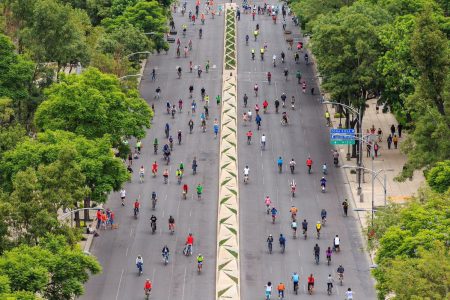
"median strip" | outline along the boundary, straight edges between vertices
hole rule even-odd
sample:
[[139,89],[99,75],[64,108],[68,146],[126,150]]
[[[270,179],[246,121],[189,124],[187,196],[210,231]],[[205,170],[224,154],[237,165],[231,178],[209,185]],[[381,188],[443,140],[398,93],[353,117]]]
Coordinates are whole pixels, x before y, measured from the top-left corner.
[[218,217],[217,234],[216,285],[216,299],[229,299],[240,300],[240,288],[239,247],[239,207],[237,146],[237,84],[236,71],[237,67],[236,50],[236,25],[235,15],[236,5],[233,3],[225,3],[225,25],[224,48],[223,78],[222,91],[221,123],[219,177]]

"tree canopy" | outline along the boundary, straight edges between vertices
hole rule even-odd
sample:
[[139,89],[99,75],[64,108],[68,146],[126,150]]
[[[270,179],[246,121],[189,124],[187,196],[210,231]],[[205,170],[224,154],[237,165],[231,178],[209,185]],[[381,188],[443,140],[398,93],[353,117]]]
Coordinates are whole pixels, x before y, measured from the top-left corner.
[[153,113],[147,103],[138,94],[137,90],[123,90],[117,77],[101,73],[95,69],[91,68],[79,75],[73,75],[63,76],[60,82],[53,85],[46,91],[46,99],[38,108],[35,118],[37,126],[42,130],[66,130],[82,135],[90,139],[102,137],[106,134],[110,134],[114,145],[118,145],[125,138],[133,136],[141,138],[145,135],[145,129],[150,127],[150,123]]

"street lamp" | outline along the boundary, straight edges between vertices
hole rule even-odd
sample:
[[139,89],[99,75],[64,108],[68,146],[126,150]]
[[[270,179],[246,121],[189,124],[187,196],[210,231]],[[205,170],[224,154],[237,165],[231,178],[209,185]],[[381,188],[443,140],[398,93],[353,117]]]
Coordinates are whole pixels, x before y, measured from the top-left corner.
[[144,51],[140,52],[136,52],[126,55],[125,57],[129,58],[131,56],[138,54],[151,54],[151,52],[147,51]]
[[[326,104],[330,104],[339,105],[346,108],[358,116],[358,134],[362,134],[362,112],[360,107],[358,110],[348,105],[342,103],[331,101],[324,101],[321,103]],[[358,143],[358,148],[357,165],[360,166],[362,165],[362,145],[360,140]],[[361,192],[361,173],[359,168],[358,171],[358,185],[357,194],[359,195]],[[347,158],[351,157],[350,156],[349,152],[349,148],[348,146]]]

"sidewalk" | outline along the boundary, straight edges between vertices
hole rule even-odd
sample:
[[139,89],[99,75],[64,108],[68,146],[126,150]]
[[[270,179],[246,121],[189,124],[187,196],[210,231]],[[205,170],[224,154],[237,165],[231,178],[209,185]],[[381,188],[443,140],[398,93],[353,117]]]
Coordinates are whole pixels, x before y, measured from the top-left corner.
[[[391,125],[395,125],[395,133],[398,137],[397,124],[394,115],[389,112],[383,114],[381,106],[377,114],[376,107],[376,99],[367,101],[368,106],[363,117],[362,131],[364,135],[374,126],[377,134],[379,127],[382,131],[382,141],[378,143],[379,147],[378,156],[374,158],[373,167],[375,172],[381,169],[385,170],[379,174],[375,180],[374,189],[374,206],[384,206],[384,173],[386,176],[386,181],[387,203],[393,202],[398,203],[402,203],[408,201],[417,191],[420,186],[425,180],[422,172],[416,171],[412,180],[408,180],[404,182],[397,182],[393,180],[401,171],[406,160],[406,155],[402,154],[399,149],[407,134],[403,130],[401,136],[398,140],[398,149],[395,149],[393,142],[389,151],[386,140],[391,132]],[[352,169],[342,169],[347,178],[353,200],[349,199],[350,205],[350,209],[367,209],[368,211],[357,212],[364,228],[371,223],[370,211],[372,203],[372,175],[370,171],[365,171],[361,182],[362,198],[357,193],[358,182],[356,174],[352,174]],[[339,145],[335,147],[340,152],[340,166],[345,165],[356,166],[356,157],[347,162],[346,156],[347,152],[347,145]],[[364,168],[372,169],[372,163],[371,158],[367,156],[366,144],[364,143],[362,147],[362,162]],[[333,118],[335,111],[331,105],[327,105],[334,128],[337,128],[339,124],[339,118]]]

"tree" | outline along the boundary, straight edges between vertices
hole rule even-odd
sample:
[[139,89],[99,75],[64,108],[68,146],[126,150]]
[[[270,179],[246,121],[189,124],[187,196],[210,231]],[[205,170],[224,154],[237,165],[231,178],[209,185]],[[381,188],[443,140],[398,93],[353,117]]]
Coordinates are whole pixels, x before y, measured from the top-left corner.
[[[405,283],[410,274],[416,274],[422,268],[418,268],[412,273],[403,268],[401,261],[410,262],[414,267],[422,257],[423,251],[435,251],[436,243],[447,243],[448,239],[447,234],[450,230],[450,225],[448,221],[448,212],[450,208],[450,190],[441,195],[428,189],[420,191],[418,197],[408,204],[393,210],[387,210],[375,215],[374,228],[381,229],[375,236],[378,241],[377,255],[375,260],[379,267],[372,272],[377,280],[377,289],[379,293],[379,299],[384,299],[385,295],[393,291],[397,294],[399,299],[423,299],[415,297],[400,297],[406,293],[413,295],[418,291],[423,292],[422,287],[428,285],[423,283],[421,278],[439,278],[429,283],[433,285],[440,285],[444,284],[440,275],[441,270],[437,269],[435,271],[430,267],[428,271],[417,278],[419,281],[417,286],[407,285],[401,289],[400,282],[393,282],[392,277],[400,274],[409,275],[400,281]],[[434,297],[430,299],[444,299],[445,297]],[[436,292],[441,293],[442,288],[437,288]]]
[[[85,179],[81,187],[88,187],[88,192],[84,200],[84,207],[90,207],[90,201],[105,202],[110,192],[119,190],[123,183],[129,179],[129,174],[120,159],[115,157],[111,149],[111,142],[110,137],[106,135],[99,139],[90,140],[70,132],[58,131],[48,131],[38,134],[37,140],[29,139],[17,145],[15,149],[5,152],[0,164],[0,173],[2,177],[2,184],[5,191],[10,193],[14,191],[13,180],[19,172],[31,168],[36,171],[43,165],[55,170],[55,175],[64,173],[67,179],[59,182],[62,186],[58,186],[50,177],[48,185],[55,191],[61,189],[70,190],[73,201],[81,201],[75,197],[83,192],[75,188],[78,186],[73,184],[80,181],[78,169],[64,170],[64,166],[69,167],[72,163],[80,168],[81,173]],[[75,150],[69,164],[66,160],[51,164],[64,154],[64,149]],[[72,175],[78,175],[77,181],[69,182]],[[60,206],[66,207],[67,202],[60,202]],[[57,194],[52,199],[62,199]],[[79,218],[77,213],[75,219],[78,225]],[[84,219],[88,219],[87,212]]]
[[449,70],[450,62],[448,41],[444,35],[439,29],[436,21],[432,14],[430,9],[427,9],[417,17],[411,44],[412,56],[420,74],[413,94],[406,99],[405,106],[412,115],[414,130],[402,147],[403,151],[408,155],[408,160],[399,178],[401,180],[412,177],[414,170],[423,168],[430,169],[436,162],[450,159],[450,118],[448,112],[450,108],[450,75]]
[[417,258],[411,258],[397,257],[391,261],[388,268],[382,268],[386,273],[386,277],[389,284],[389,290],[395,294],[395,299],[447,299],[450,295],[448,288],[450,284],[450,258],[444,245],[442,242],[435,242],[430,250],[426,250],[422,247],[417,250]]
[[160,41],[164,39],[164,35],[168,30],[167,25],[167,20],[165,8],[161,4],[154,0],[150,1],[139,1],[133,6],[127,7],[124,13],[114,18],[107,18],[102,21],[102,25],[109,30],[123,26],[123,24],[130,24],[139,29],[145,33],[149,33],[149,39],[155,44],[159,50],[165,44]]
[[65,130],[80,134],[90,139],[102,137],[106,134],[111,134],[114,146],[119,145],[124,138],[133,136],[140,138],[145,137],[145,128],[149,128],[153,113],[148,105],[138,94],[137,90],[125,90],[121,88],[119,80],[111,75],[103,74],[96,69],[91,68],[79,75],[63,75],[60,82],[51,86],[47,91],[45,101],[41,104],[36,112],[35,119],[38,128],[42,130]]
[[428,172],[426,177],[428,183],[433,190],[440,193],[446,193],[450,188],[450,160],[445,160],[447,161],[440,162]]
[[57,63],[57,72],[68,63],[76,61],[86,64],[89,60],[86,42],[86,28],[90,22],[88,17],[84,11],[72,9],[70,5],[64,5],[55,0],[37,0],[34,6],[33,16],[31,25],[23,30],[24,43],[31,51],[35,60],[40,63]]
[[102,38],[99,42],[99,47],[102,53],[109,54],[113,55],[117,61],[124,58],[128,55],[137,52],[142,52],[150,50],[151,44],[146,35],[139,29],[129,24],[123,24],[122,26],[116,27],[105,33]]
[[302,27],[306,28],[306,32],[311,30],[310,26],[311,22],[317,19],[320,15],[324,15],[330,13],[334,13],[338,12],[340,8],[346,5],[350,5],[355,1],[351,0],[321,0],[317,1],[313,0],[307,0],[303,1],[292,1],[291,6],[292,9],[300,19],[301,24],[302,22]]
[[49,235],[43,238],[38,246],[31,247],[26,245],[19,246],[5,253],[0,259],[0,273],[9,278],[11,291],[25,291],[42,294],[45,299],[53,300],[72,299],[83,294],[84,289],[83,285],[88,279],[90,274],[96,274],[101,271],[101,267],[94,257],[85,255],[79,248],[74,248],[67,245],[64,236],[59,236]]
[[379,101],[385,102],[393,108],[398,114],[407,113],[403,108],[406,100],[414,91],[414,85],[419,76],[419,73],[413,61],[411,50],[411,42],[413,29],[415,25],[415,17],[412,15],[397,17],[394,22],[386,24],[379,29],[379,36],[380,42],[384,50],[377,63],[377,69],[383,79],[383,91]]
[[32,83],[34,68],[34,63],[21,55],[18,55],[15,50],[14,46],[9,38],[2,34],[0,34],[0,98],[6,97],[7,98],[12,99],[15,112],[18,119],[22,120],[23,115],[22,111],[27,109],[27,105],[29,104],[30,98],[29,90]]

